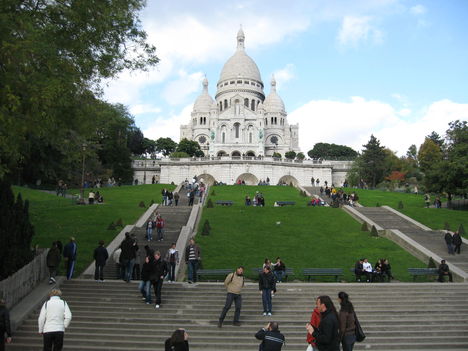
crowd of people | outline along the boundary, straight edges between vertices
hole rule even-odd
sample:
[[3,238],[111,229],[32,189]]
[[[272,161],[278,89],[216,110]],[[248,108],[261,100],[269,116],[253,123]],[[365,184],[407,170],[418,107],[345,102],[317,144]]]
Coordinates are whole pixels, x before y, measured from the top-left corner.
[[325,187],[320,187],[320,194],[323,198],[323,194],[332,200],[332,205],[339,206],[346,205],[355,206],[359,199],[359,197],[357,193],[353,191],[351,194],[347,194],[343,189],[337,189],[333,185],[329,188],[326,181]]
[[248,195],[245,196],[245,206],[255,206],[264,207],[265,205],[265,201],[264,197],[262,193],[258,191],[257,190],[253,198],[253,199]]

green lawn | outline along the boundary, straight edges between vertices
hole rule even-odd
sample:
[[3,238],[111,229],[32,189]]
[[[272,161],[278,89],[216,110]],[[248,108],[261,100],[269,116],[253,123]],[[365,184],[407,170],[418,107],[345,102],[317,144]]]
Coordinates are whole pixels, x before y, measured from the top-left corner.
[[82,272],[92,261],[92,254],[100,238],[108,244],[122,228],[107,230],[110,223],[122,219],[123,225],[134,224],[147,208],[138,207],[141,200],[148,207],[152,200],[159,203],[161,199],[161,189],[165,187],[173,190],[174,186],[158,184],[154,185],[124,186],[100,189],[100,193],[104,196],[105,204],[93,205],[76,205],[71,200],[28,188],[13,187],[14,194],[21,193],[23,198],[30,200],[30,216],[36,232],[32,245],[39,245],[39,247],[50,247],[52,241],[59,240],[66,244],[71,236],[75,236],[78,246],[77,271],[75,276]]
[[[445,222],[448,222],[451,230],[457,230],[462,223],[466,232],[468,228],[468,211],[454,210],[443,208],[438,209],[434,208],[425,208],[424,198],[423,195],[419,195],[404,193],[376,190],[349,189],[343,189],[349,193],[353,191],[357,192],[359,196],[359,202],[363,205],[369,207],[376,206],[377,203],[381,205],[387,205],[397,210],[423,224],[433,229],[444,229]],[[403,209],[398,209],[398,204],[401,200],[403,204]]]
[[[209,195],[214,204],[216,200],[231,200],[235,202],[232,207],[215,206],[214,208],[205,208],[198,232],[207,218],[212,228],[209,236],[196,236],[202,250],[203,268],[234,268],[238,265],[244,265],[248,276],[253,277],[252,268],[260,267],[266,257],[274,259],[278,256],[282,257],[287,267],[292,267],[298,276],[303,268],[321,267],[326,268],[344,268],[346,281],[354,281],[354,276],[349,270],[359,257],[367,257],[373,265],[378,258],[389,258],[396,278],[403,281],[410,281],[407,271],[407,267],[425,267],[426,265],[387,239],[370,237],[368,232],[362,232],[360,224],[342,210],[323,207],[306,207],[307,198],[300,196],[297,189],[289,187],[266,186],[262,187],[252,186],[220,186],[211,188],[210,194],[214,191],[215,195]],[[256,191],[260,191],[265,195],[266,207],[246,207],[243,202],[247,193],[253,198]],[[296,206],[272,207],[275,200],[296,201]]]

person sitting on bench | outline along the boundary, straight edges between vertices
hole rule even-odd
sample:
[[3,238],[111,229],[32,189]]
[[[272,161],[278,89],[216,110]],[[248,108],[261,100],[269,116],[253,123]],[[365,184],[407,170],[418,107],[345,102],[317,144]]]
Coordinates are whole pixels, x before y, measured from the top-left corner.
[[453,279],[452,274],[449,270],[449,268],[445,260],[442,260],[440,265],[439,266],[438,271],[439,275],[438,280],[440,282],[444,282],[444,276],[446,276],[446,274],[449,278],[449,282],[453,282]]
[[365,276],[366,274],[367,282],[372,282],[373,278],[373,272],[372,265],[369,263],[367,258],[364,258],[363,263],[363,269]]
[[363,259],[358,259],[360,260],[356,261],[354,270],[356,278],[356,280],[359,282],[361,280],[361,276],[365,274],[363,270]]

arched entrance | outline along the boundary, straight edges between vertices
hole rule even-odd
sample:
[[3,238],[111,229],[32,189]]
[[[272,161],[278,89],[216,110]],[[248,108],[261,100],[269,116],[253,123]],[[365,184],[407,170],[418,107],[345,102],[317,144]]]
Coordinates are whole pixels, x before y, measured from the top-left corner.
[[218,157],[227,156],[227,153],[225,151],[221,150],[219,151],[218,151],[217,155]]
[[285,175],[279,179],[278,184],[289,185],[292,183],[293,186],[298,186],[299,183],[297,179],[294,177],[290,175]]
[[259,181],[257,177],[254,175],[250,173],[244,173],[240,175],[239,175],[236,180],[236,184],[243,181],[246,185],[257,185]]
[[255,157],[255,152],[253,151],[247,151],[246,154],[246,156],[253,157]]
[[242,154],[238,151],[233,151],[231,154],[231,156],[236,157],[240,157],[241,155]]
[[210,186],[214,184],[216,180],[215,179],[212,175],[204,173],[205,174],[198,175],[197,178],[198,181],[202,181],[205,185],[209,185]]

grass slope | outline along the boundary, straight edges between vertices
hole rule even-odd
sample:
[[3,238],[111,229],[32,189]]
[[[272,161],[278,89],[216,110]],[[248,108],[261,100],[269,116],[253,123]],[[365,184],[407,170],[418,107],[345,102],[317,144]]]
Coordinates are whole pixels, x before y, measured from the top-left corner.
[[[326,268],[344,268],[345,280],[354,281],[354,276],[349,270],[359,257],[367,257],[373,265],[378,258],[387,257],[392,265],[395,277],[400,280],[409,281],[407,267],[425,267],[425,264],[421,262],[392,242],[384,238],[371,238],[368,232],[362,232],[360,224],[342,210],[323,207],[306,207],[307,198],[300,196],[297,189],[289,187],[222,186],[210,188],[210,197],[214,204],[216,200],[232,200],[236,203],[231,207],[223,207],[205,208],[200,223],[199,234],[205,220],[208,219],[212,229],[209,236],[196,236],[202,250],[203,268],[233,268],[239,265],[244,265],[248,276],[253,277],[252,268],[261,267],[265,258],[274,259],[278,256],[282,257],[287,267],[292,267],[299,278],[303,268],[319,267]],[[266,208],[244,206],[244,198],[247,193],[253,198],[256,191],[262,191],[266,201]],[[272,207],[275,200],[296,201],[296,206]],[[214,189],[215,195],[211,195]]]
[[[452,210],[444,208],[437,209],[435,208],[425,208],[424,197],[421,195],[375,190],[359,190],[347,188],[346,192],[356,191],[359,196],[359,201],[362,205],[370,207],[377,204],[389,206],[397,210],[423,224],[435,230],[440,229],[444,229],[445,222],[449,223],[450,229],[456,231],[462,223],[466,231],[468,227],[468,211]],[[403,204],[403,209],[398,209],[398,204],[401,200]]]
[[28,188],[13,187],[14,194],[21,193],[23,198],[30,200],[30,217],[37,233],[33,239],[33,245],[39,245],[39,247],[49,247],[54,240],[61,240],[65,245],[69,240],[70,235],[77,239],[78,249],[77,267],[75,276],[81,273],[93,260],[92,256],[97,243],[101,239],[109,243],[121,229],[107,230],[109,224],[122,218],[123,225],[132,224],[147,210],[138,206],[141,200],[148,207],[152,200],[156,202],[160,201],[162,188],[166,187],[172,190],[173,186],[158,184],[154,185],[124,186],[100,189],[100,193],[104,196],[105,204],[80,206],[75,204],[71,200]]

